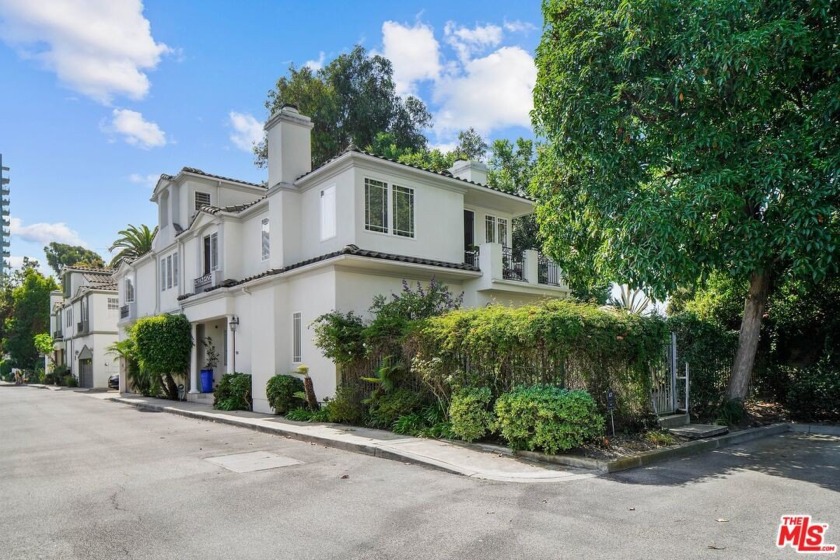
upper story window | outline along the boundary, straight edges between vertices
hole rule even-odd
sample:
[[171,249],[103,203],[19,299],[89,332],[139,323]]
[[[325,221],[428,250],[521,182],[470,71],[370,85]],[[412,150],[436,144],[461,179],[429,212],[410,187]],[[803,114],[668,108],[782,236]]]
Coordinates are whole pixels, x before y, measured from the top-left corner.
[[109,298],[111,297],[107,298],[107,306],[108,310],[115,310],[119,309],[119,302],[118,298]]
[[164,291],[178,285],[178,256],[176,252],[160,259],[160,268],[161,274],[160,287],[161,291]]
[[134,287],[131,279],[126,278],[125,281],[125,299],[126,303],[130,303],[134,302],[135,295],[134,292]]
[[65,323],[67,327],[71,327],[73,323],[73,313],[72,304],[66,308],[65,313]]
[[485,218],[485,241],[488,243],[499,243],[506,247],[508,246],[507,236],[508,226],[508,220],[505,218],[500,218],[488,215]]
[[213,233],[203,238],[203,274],[208,274],[212,271],[218,270],[219,266],[218,247],[218,233]]
[[411,238],[415,237],[414,218],[414,189],[395,185],[389,185],[384,182],[365,178],[365,230],[383,233],[391,233],[398,236]]
[[269,218],[263,218],[261,221],[261,260],[264,261],[268,260],[270,257],[270,231]]
[[292,318],[293,348],[293,357],[292,361],[299,364],[302,360],[302,328],[301,313],[298,312],[293,314]]
[[321,241],[326,240],[336,236],[336,186],[330,186],[320,192],[321,210]]
[[205,206],[210,206],[210,194],[208,193],[196,191],[194,197],[195,195],[195,210],[197,211],[201,208]]

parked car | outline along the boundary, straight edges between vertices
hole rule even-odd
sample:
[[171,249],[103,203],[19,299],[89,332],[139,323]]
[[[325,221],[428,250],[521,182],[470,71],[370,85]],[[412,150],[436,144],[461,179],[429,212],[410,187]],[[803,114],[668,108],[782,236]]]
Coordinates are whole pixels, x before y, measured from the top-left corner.
[[108,380],[108,388],[111,389],[119,389],[119,376],[120,375],[117,374],[110,376]]

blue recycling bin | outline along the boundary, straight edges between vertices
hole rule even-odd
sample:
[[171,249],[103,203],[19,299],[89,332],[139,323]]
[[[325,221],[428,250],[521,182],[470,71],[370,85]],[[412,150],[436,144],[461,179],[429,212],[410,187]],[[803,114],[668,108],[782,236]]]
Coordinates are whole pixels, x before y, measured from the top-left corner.
[[213,390],[213,369],[202,369],[200,372],[200,393],[211,393]]

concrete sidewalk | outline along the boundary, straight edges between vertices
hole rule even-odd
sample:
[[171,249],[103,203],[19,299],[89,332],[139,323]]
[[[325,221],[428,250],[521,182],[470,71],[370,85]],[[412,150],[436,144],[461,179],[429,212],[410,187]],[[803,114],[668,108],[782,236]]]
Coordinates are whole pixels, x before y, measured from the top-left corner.
[[404,436],[381,430],[335,424],[293,422],[278,416],[242,411],[222,411],[213,409],[210,405],[125,395],[113,393],[93,393],[88,396],[121,403],[148,410],[157,410],[194,418],[229,424],[327,446],[399,461],[423,465],[474,478],[504,482],[541,483],[573,481],[593,477],[600,473],[591,470],[564,466],[534,464],[505,453],[483,451],[442,441]]

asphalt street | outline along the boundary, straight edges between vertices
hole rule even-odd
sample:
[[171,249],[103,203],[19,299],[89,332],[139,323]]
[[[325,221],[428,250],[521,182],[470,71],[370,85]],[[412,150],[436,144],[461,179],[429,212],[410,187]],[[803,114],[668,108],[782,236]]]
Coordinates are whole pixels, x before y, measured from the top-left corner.
[[[5,386],[0,390],[0,559],[240,559],[421,558],[486,559],[490,558],[617,559],[754,559],[799,557],[791,548],[777,549],[775,542],[781,515],[809,514],[815,522],[829,523],[825,543],[840,544],[840,438],[789,433],[621,474],[549,484],[520,484],[483,481],[225,425],[140,410],[79,392]],[[275,467],[243,473],[260,462]]]

